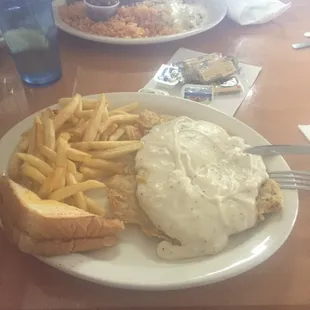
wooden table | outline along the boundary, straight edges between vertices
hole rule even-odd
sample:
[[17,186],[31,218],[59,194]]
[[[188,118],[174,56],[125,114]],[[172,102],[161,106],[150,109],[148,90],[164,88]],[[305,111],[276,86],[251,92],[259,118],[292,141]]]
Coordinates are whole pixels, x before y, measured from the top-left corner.
[[[306,0],[294,0],[290,11],[272,23],[260,26],[241,27],[227,20],[211,31],[183,41],[154,46],[134,47],[123,47],[100,45],[80,40],[61,33],[60,38],[61,53],[64,74],[62,80],[47,88],[25,88],[20,84],[11,59],[6,49],[0,50],[0,135],[26,116],[41,108],[56,103],[57,98],[71,95],[75,92],[86,94],[119,91],[135,91],[144,86],[161,64],[166,62],[180,46],[204,52],[218,52],[234,54],[239,57],[241,61],[263,67],[262,73],[239,110],[236,117],[248,124],[274,143],[306,143],[305,139],[299,131],[297,124],[310,124],[310,49],[296,51],[291,48],[291,43],[303,40],[302,33],[310,30],[310,2]],[[310,210],[306,199],[310,198],[308,193],[301,193],[300,211],[296,225],[290,237],[281,249],[271,258],[256,268],[240,276],[218,284],[181,291],[163,292],[134,292],[103,287],[76,279],[51,268],[32,257],[21,253],[7,242],[0,232],[0,309],[12,310],[17,309],[100,309],[134,307],[213,307],[219,309],[223,306],[229,306],[224,309],[294,309],[298,306],[310,307]],[[292,167],[298,169],[310,169],[310,161],[300,157],[287,158]]]

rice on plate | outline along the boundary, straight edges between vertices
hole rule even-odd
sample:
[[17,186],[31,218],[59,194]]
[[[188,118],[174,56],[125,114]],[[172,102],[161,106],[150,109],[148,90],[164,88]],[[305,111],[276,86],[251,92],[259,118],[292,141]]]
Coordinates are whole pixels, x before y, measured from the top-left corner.
[[86,14],[84,3],[80,1],[70,5],[64,5],[60,7],[59,11],[61,19],[70,26],[81,31],[95,35],[125,38],[137,38],[161,36],[185,32],[199,27],[204,23],[208,16],[207,9],[194,4],[189,4],[182,0],[167,1],[163,0],[147,0],[130,5],[122,6],[117,10],[117,13],[107,21],[103,22],[93,22]]

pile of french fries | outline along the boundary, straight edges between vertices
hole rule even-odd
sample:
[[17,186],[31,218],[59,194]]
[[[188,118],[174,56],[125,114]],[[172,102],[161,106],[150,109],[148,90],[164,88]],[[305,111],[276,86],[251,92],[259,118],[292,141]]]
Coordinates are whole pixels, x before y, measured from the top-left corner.
[[60,109],[56,110],[47,109],[34,119],[32,127],[22,135],[17,150],[12,156],[8,171],[9,177],[33,191],[42,199],[49,199],[64,202],[95,214],[105,215],[107,210],[83,193],[88,190],[105,188],[105,184],[99,181],[108,176],[124,173],[124,163],[121,158],[138,150],[143,146],[136,124],[139,115],[131,113],[138,108],[138,103],[132,103],[110,111],[105,95],[101,94],[98,99],[83,98],[78,93],[72,98],[63,98],[59,100]]

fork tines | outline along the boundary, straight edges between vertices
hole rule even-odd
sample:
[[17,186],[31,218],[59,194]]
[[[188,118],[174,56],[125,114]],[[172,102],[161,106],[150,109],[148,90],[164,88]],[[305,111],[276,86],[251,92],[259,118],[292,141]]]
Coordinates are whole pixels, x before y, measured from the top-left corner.
[[304,171],[299,171],[293,170],[291,171],[274,171],[269,173],[269,176],[279,184],[281,188],[288,189],[310,190],[310,172]]

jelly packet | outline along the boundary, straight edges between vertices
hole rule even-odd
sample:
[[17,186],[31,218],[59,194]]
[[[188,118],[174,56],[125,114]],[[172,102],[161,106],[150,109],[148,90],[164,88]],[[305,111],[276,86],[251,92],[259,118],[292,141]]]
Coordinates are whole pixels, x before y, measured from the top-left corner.
[[218,53],[212,53],[214,54],[209,54],[196,58],[188,59],[182,62],[174,63],[173,66],[178,67],[182,76],[181,82],[185,83],[208,84],[225,79],[234,74],[238,71],[238,62],[237,58],[232,57],[228,56],[224,57]]
[[212,85],[201,85],[187,84],[182,87],[182,96],[183,98],[202,103],[209,104],[212,102],[213,98],[214,90],[214,86]]
[[243,91],[243,87],[241,83],[237,77],[235,76],[233,76],[225,80],[221,80],[214,84],[214,94],[217,95],[233,94],[242,92]]

